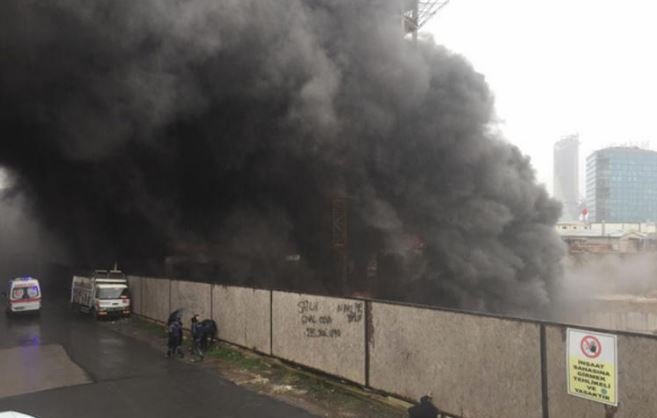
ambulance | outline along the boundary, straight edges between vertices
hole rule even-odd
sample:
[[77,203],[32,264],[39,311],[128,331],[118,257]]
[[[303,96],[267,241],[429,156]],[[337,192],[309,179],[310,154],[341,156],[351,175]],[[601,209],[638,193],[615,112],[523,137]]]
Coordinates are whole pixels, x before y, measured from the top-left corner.
[[7,314],[22,313],[39,313],[41,308],[41,291],[38,279],[29,276],[14,279],[9,281],[8,290],[6,294],[7,300],[6,310]]

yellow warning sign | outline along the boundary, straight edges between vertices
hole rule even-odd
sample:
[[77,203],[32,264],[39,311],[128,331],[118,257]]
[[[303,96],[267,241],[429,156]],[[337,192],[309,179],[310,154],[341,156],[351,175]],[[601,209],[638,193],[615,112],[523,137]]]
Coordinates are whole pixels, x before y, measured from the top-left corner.
[[616,336],[602,333],[573,329],[568,329],[567,342],[568,394],[611,405],[617,405],[617,369]]

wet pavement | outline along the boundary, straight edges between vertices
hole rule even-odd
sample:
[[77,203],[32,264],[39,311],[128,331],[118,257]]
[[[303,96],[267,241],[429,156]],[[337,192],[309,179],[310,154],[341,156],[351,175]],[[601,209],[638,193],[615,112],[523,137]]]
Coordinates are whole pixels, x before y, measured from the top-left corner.
[[92,382],[85,372],[72,361],[61,345],[50,344],[48,345],[31,345],[4,349],[0,349],[0,376],[4,376],[0,383],[0,398],[28,393],[65,386],[70,386]]
[[40,317],[7,317],[2,313],[0,320],[0,411],[13,410],[29,414],[39,418],[112,417],[119,415],[123,418],[212,417],[268,417],[305,418],[314,416],[297,408],[241,388],[222,378],[211,370],[164,357],[164,350],[158,351],[143,342],[125,336],[99,325],[91,318],[69,311],[65,301],[45,303]]

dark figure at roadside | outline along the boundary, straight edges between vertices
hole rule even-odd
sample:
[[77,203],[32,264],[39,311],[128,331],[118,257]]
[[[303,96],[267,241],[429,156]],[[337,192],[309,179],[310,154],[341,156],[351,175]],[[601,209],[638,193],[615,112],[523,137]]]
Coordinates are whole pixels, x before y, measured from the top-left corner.
[[408,409],[409,418],[438,418],[439,411],[433,403],[432,400],[431,393],[426,395],[420,398],[420,403]]
[[200,342],[200,347],[202,351],[207,351],[212,343],[216,340],[217,334],[217,326],[215,321],[210,319],[206,319],[200,322],[201,331]]
[[170,313],[170,314],[167,321],[167,327],[171,325],[175,320],[179,320],[182,321],[183,309],[181,308]]
[[182,343],[183,339],[183,326],[180,318],[177,318],[171,322],[168,329],[168,344],[167,359],[177,354],[182,358],[184,354],[181,348]]
[[191,331],[192,341],[191,352],[192,356],[197,356],[201,361],[203,358],[203,353],[201,350],[201,346],[202,338],[204,333],[202,324],[199,320],[200,316],[199,314],[194,314],[191,321]]

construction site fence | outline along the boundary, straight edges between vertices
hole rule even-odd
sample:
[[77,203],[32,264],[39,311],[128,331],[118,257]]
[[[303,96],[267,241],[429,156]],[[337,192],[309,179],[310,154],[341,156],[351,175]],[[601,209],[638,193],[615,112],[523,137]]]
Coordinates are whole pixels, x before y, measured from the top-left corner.
[[165,323],[171,311],[183,309],[183,322],[188,327],[193,313],[217,321],[221,340],[343,379],[361,386],[409,400],[416,400],[430,391],[436,405],[451,416],[473,418],[602,418],[615,417],[654,418],[657,414],[657,366],[657,340],[654,336],[606,330],[593,330],[617,335],[618,406],[609,406],[567,394],[566,334],[571,325],[358,298],[342,298],[158,278],[129,276],[134,314]]

